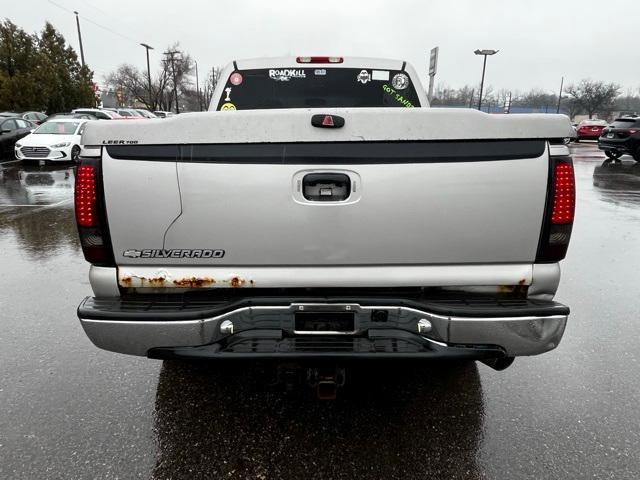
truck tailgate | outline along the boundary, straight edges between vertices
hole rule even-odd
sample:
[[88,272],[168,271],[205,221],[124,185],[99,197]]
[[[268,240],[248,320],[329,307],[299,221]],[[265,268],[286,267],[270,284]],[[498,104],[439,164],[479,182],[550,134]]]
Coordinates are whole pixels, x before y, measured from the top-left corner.
[[[266,125],[253,136],[257,142],[230,142],[248,133],[233,135],[241,123],[227,122],[207,136],[227,141],[206,142],[186,135],[182,143],[149,144],[147,125],[138,132],[123,130],[117,137],[129,135],[131,145],[108,145],[102,152],[107,214],[116,263],[120,266],[121,278],[144,273],[161,278],[226,278],[228,282],[210,282],[208,286],[229,286],[235,272],[263,268],[274,285],[273,275],[284,275],[280,283],[295,283],[295,268],[307,268],[307,274],[325,268],[337,273],[344,266],[342,277],[357,281],[348,274],[350,266],[372,269],[378,280],[396,266],[412,266],[418,270],[440,266],[511,265],[517,267],[509,275],[514,283],[529,282],[530,266],[535,260],[545,207],[549,169],[549,152],[546,140],[554,128],[524,129],[522,120],[514,121],[510,130],[505,122],[481,119],[476,138],[456,138],[441,129],[442,115],[429,113],[422,125],[413,123],[402,136],[383,131],[374,137],[362,113],[339,112],[347,117],[345,129],[324,131],[311,127],[309,112],[298,112],[289,118],[283,113],[263,115],[273,124],[276,118],[291,124],[288,135],[278,125],[270,135]],[[310,177],[330,191],[328,200],[307,195]],[[348,195],[331,197],[343,187],[333,182],[336,175],[348,180]],[[255,128],[257,112],[243,112],[244,126]],[[238,114],[212,113],[207,115],[231,119]],[[307,121],[303,128],[293,123],[302,117]],[[489,276],[469,283],[482,284]],[[422,119],[413,112],[405,118]],[[171,135],[165,135],[162,142],[171,142]],[[285,141],[287,135],[297,141]]]

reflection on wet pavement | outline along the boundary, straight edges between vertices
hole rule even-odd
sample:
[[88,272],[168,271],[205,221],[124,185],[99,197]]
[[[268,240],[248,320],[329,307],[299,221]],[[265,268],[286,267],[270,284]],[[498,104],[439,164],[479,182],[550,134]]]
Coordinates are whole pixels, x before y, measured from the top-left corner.
[[70,201],[73,197],[74,175],[74,167],[70,166],[62,167],[50,167],[28,166],[12,166],[12,168],[0,168],[0,206],[15,205],[48,205],[59,202]]
[[157,391],[155,428],[160,448],[153,478],[374,479],[402,479],[425,478],[469,479],[482,478],[475,458],[481,437],[483,416],[483,398],[476,363],[424,363],[362,364],[349,371],[350,380],[335,402],[318,401],[308,390],[297,390],[288,396],[269,384],[270,368],[244,364],[218,366],[214,363],[186,363],[166,361],[161,371]]
[[52,251],[64,246],[71,247],[81,254],[77,237],[77,231],[72,221],[73,205],[74,167],[70,166],[47,167],[12,165],[8,168],[0,168],[0,235],[11,233],[15,235],[19,248],[30,252],[35,256],[43,257],[50,255]]
[[600,165],[595,167],[593,173],[593,184],[601,194],[603,200],[615,203],[629,204],[633,206],[640,206],[640,163],[632,161],[628,162],[614,162],[607,160]]

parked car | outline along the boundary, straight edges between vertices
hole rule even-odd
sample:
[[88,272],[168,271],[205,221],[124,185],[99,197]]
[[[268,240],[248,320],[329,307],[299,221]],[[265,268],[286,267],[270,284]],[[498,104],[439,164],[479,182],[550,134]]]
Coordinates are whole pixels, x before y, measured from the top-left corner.
[[601,136],[603,129],[607,127],[607,122],[604,120],[592,119],[587,120],[583,120],[578,126],[576,130],[577,132],[577,137],[574,141],[578,142],[581,140],[597,140]]
[[123,118],[116,112],[105,109],[89,108],[80,108],[72,110],[72,113],[83,114],[89,114],[94,115],[97,119],[102,120],[106,120],[119,119]]
[[165,118],[173,116],[177,115],[176,114],[172,112],[166,111],[155,111],[153,112],[157,117],[161,118]]
[[148,118],[137,111],[138,110],[127,108],[119,108],[121,109],[117,109],[117,113],[126,119],[145,119]]
[[158,116],[148,110],[144,109],[136,109],[134,110],[143,116],[150,119],[158,118]]
[[74,119],[95,120],[99,120],[98,116],[92,113],[76,113],[67,112],[63,113],[57,113],[52,115],[48,117],[46,121],[62,119]]
[[568,147],[554,140],[573,135],[566,115],[492,115],[469,109],[430,109],[416,70],[404,61],[356,58],[302,57],[235,61],[224,69],[208,112],[177,116],[168,130],[162,121],[99,125],[89,121],[83,139],[86,149],[78,169],[75,193],[76,221],[85,258],[92,264],[89,276],[94,295],[83,300],[76,313],[93,344],[111,351],[157,358],[275,359],[337,362],[346,358],[377,359],[478,359],[499,370],[508,367],[516,356],[541,354],[557,347],[565,329],[570,309],[553,301],[572,230],[575,202],[573,166]]
[[35,125],[27,120],[25,120],[20,117],[6,117],[2,116],[0,119],[0,158],[8,156],[13,156],[14,145],[20,140],[31,132],[31,130],[35,128]]
[[603,150],[606,156],[611,159],[617,159],[624,154],[630,154],[638,162],[640,162],[640,118],[636,117],[622,117],[617,119],[608,127],[603,131],[598,141],[599,150]]
[[15,155],[17,159],[28,161],[38,161],[43,160],[47,163],[52,162],[77,161],[81,150],[81,137],[86,120],[80,119],[59,119],[46,122],[15,144]]
[[41,112],[33,111],[29,111],[25,112],[0,112],[0,117],[17,117],[29,121],[35,125],[39,125],[40,124],[47,119],[47,115]]
[[35,124],[39,125],[45,121],[47,120],[48,116],[45,114],[41,112],[33,111],[29,111],[27,112],[23,112],[21,116],[22,116],[23,119],[30,121]]

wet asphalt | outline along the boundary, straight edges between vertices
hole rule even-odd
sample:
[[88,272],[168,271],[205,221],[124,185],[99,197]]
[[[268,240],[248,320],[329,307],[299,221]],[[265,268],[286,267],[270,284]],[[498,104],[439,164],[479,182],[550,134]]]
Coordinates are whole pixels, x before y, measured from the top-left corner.
[[500,373],[476,363],[426,363],[388,366],[366,363],[348,372],[349,380],[335,402],[320,402],[303,388],[286,395],[272,385],[271,370],[261,365],[226,365],[165,362],[115,354],[96,349],[85,336],[74,313],[78,302],[91,292],[73,221],[73,167],[25,166],[15,162],[0,164],[0,479],[226,478],[275,479],[451,479],[640,479],[640,164],[625,156],[622,164],[603,164],[604,157],[591,143],[572,146],[578,189],[577,217],[557,299],[571,306],[572,314],[561,346],[546,355],[517,359],[512,367]]

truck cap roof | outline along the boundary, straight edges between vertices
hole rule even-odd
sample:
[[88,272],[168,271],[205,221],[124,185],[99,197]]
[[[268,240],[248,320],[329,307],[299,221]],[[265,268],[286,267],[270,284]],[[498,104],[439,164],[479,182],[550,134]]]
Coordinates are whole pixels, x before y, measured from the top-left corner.
[[[391,108],[345,108],[301,109],[248,110],[228,112],[205,112],[185,113],[157,122],[119,122],[89,122],[83,137],[83,145],[144,144],[247,143],[346,141],[417,141],[442,140],[553,139],[574,136],[574,131],[565,115],[551,114],[493,115],[471,109]],[[336,115],[344,117],[346,123],[343,128],[327,130],[310,126],[313,114]]]
[[[240,59],[235,61],[238,70],[264,69],[271,68],[313,68],[314,65],[321,65],[325,67],[342,68],[362,68],[379,69],[398,70],[402,69],[406,62],[401,60],[361,57],[348,57],[340,56],[332,57],[326,56],[326,58],[341,58],[342,62],[337,63],[333,62],[300,62],[298,58],[304,58],[304,56],[287,56],[285,57],[256,58],[252,59]],[[323,58],[321,57],[310,56],[306,58]]]

